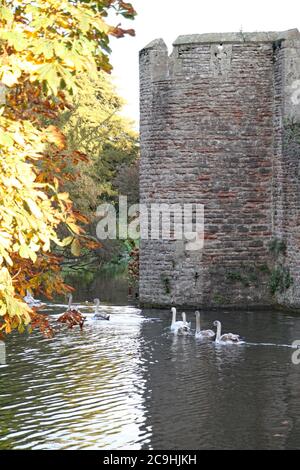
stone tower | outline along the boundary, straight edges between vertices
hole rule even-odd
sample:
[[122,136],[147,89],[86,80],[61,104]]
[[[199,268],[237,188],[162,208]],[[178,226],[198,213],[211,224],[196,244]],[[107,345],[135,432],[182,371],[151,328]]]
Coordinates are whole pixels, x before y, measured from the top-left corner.
[[147,205],[184,203],[203,204],[205,213],[204,246],[202,250],[187,251],[185,240],[167,239],[145,239],[141,241],[140,266],[140,299],[142,304],[156,306],[181,305],[205,307],[231,306],[235,307],[281,305],[300,309],[300,34],[297,29],[284,32],[204,34],[178,37],[170,57],[163,39],[155,40],[140,52],[141,142],[140,187],[140,202]]

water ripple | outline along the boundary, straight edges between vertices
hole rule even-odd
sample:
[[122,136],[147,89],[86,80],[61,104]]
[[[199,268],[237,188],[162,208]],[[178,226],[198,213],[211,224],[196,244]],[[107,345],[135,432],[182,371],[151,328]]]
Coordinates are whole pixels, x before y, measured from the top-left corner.
[[[210,327],[216,314],[230,330],[236,331],[246,338],[246,344],[240,347],[224,347],[197,341],[193,336],[175,337],[168,330],[169,312],[143,312],[132,307],[101,306],[102,310],[111,315],[110,322],[92,321],[92,305],[79,305],[88,318],[83,332],[73,329],[58,332],[54,339],[48,341],[35,332],[31,337],[12,335],[7,344],[8,366],[0,368],[0,449],[153,449],[232,448],[300,448],[300,367],[292,364],[290,346],[295,339],[300,338],[300,318],[272,312],[262,315],[219,312],[205,315],[205,323]],[[52,304],[47,307],[53,322],[66,306]]]

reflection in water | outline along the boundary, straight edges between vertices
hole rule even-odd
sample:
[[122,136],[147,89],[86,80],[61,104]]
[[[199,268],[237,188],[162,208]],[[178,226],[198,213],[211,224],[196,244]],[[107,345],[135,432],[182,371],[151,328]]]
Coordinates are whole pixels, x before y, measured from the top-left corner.
[[0,340],[0,366],[2,365],[6,365],[6,346],[4,342]]
[[[100,307],[111,315],[111,320],[104,322],[92,321],[92,307],[83,305],[81,310],[89,317],[83,332],[76,330],[58,333],[53,340],[42,339],[36,332],[30,337],[11,336],[7,345],[7,367],[0,367],[0,449],[175,449],[300,448],[300,366],[292,365],[290,348],[276,345],[288,345],[300,337],[300,318],[276,313],[204,313],[204,328],[209,327],[217,317],[226,325],[226,329],[236,331],[247,340],[245,345],[217,346],[213,343],[197,341],[193,336],[175,336],[169,333],[170,312],[162,311],[141,312],[131,307]],[[65,307],[53,306],[48,308],[56,317]]]
[[[291,349],[284,347],[253,345],[218,345],[196,342],[190,337],[164,338],[161,342],[157,341],[154,358],[159,360],[153,366],[146,360],[149,365],[149,381],[153,390],[151,401],[146,401],[147,415],[152,425],[151,443],[154,448],[173,449],[189,449],[286,448],[300,448],[300,369],[291,364]],[[261,339],[268,342],[291,344],[293,338],[299,336],[300,319],[273,313],[255,314],[219,313],[217,314],[228,327],[228,331],[236,331],[246,338],[253,341]],[[216,313],[205,315],[211,325]],[[294,325],[294,332],[290,330],[290,325]],[[256,323],[252,321],[256,315]]]
[[74,299],[83,301],[87,299],[92,300],[99,297],[104,303],[112,303],[115,305],[126,305],[128,298],[129,285],[127,275],[111,275],[102,273],[100,276],[99,274],[90,286],[86,285],[81,281],[72,279],[71,284],[75,289]]
[[137,315],[133,309],[129,309],[124,315],[115,315],[110,322],[91,322],[87,324],[82,334],[75,330],[57,335],[54,340],[46,340],[35,337],[28,339],[13,338],[8,347],[9,351],[8,360],[10,366],[1,372],[1,419],[1,448],[63,449],[68,448],[121,448],[127,445],[134,448],[139,439],[141,423],[144,419],[143,405],[141,392],[145,386],[144,380],[141,374],[142,368],[139,337],[142,318]]

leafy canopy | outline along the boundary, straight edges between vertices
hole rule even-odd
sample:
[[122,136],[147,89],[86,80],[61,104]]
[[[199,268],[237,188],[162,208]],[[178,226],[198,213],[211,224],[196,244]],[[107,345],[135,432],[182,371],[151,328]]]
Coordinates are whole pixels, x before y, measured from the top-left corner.
[[[8,333],[16,327],[21,333],[27,325],[38,326],[37,315],[21,300],[26,288],[40,290],[50,296],[53,291],[62,292],[67,289],[59,274],[59,259],[50,252],[53,245],[78,247],[80,238],[86,237],[77,222],[85,222],[84,218],[74,210],[69,195],[61,190],[65,181],[72,177],[68,172],[68,167],[86,159],[82,152],[68,147],[67,140],[59,128],[49,123],[69,107],[68,96],[77,92],[80,74],[86,73],[95,80],[99,70],[110,71],[109,54],[109,36],[122,37],[126,34],[133,35],[133,31],[107,24],[107,14],[112,11],[126,18],[133,18],[136,14],[131,4],[118,0],[1,0],[0,5],[0,227],[0,332]],[[41,320],[40,325],[47,334],[47,325]],[[62,238],[57,235],[66,231],[67,235]]]
[[104,201],[112,201],[117,195],[117,189],[114,184],[114,180],[121,166],[126,165],[131,166],[138,156],[138,134],[133,128],[133,123],[121,114],[124,103],[117,93],[112,81],[107,74],[100,72],[96,81],[84,73],[80,78],[80,90],[72,99],[72,108],[61,115],[57,124],[67,137],[70,148],[76,149],[88,156],[88,162],[80,162],[77,169],[80,173],[80,181],[72,180],[66,184],[66,189],[71,195],[74,204],[80,211],[92,218],[96,211],[97,206]]

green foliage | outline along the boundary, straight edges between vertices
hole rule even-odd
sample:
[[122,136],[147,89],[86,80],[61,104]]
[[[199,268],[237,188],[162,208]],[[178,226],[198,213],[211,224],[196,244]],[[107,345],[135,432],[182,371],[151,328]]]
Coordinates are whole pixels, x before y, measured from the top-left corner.
[[282,293],[290,287],[292,286],[293,280],[288,269],[281,265],[277,267],[272,270],[269,283],[270,290],[273,295],[277,292]]
[[226,276],[228,280],[236,282],[242,282],[243,280],[243,279],[242,275],[238,272],[234,271],[236,272],[228,272]]
[[101,269],[97,271],[97,274],[104,274],[109,278],[114,278],[127,273],[128,263],[128,261],[124,258],[114,257],[116,258],[112,258],[109,262],[104,264],[101,268]]
[[288,118],[290,119],[285,119],[284,124],[284,131],[285,129],[284,138],[284,144],[285,146],[295,143],[293,144],[299,145],[300,143],[300,124],[298,120],[292,119]]
[[269,244],[269,249],[272,254],[277,257],[278,256],[281,254],[284,254],[286,251],[286,243],[285,241],[280,239],[274,238]]
[[169,278],[166,274],[162,274],[161,277],[162,282],[164,287],[165,292],[168,296],[171,292],[171,283]]
[[221,306],[221,305],[225,305],[229,302],[228,301],[223,295],[217,293],[213,295],[213,299],[214,303]]
[[74,280],[77,282],[82,282],[83,285],[87,285],[91,284],[94,279],[95,275],[92,271],[86,269],[84,265],[77,264],[79,265],[75,266],[77,267],[63,268],[62,273],[66,282],[72,284]]
[[100,262],[98,258],[93,258],[92,253],[90,253],[82,260],[75,264],[66,264],[62,271],[65,281],[73,285],[83,285],[86,287],[91,287],[94,281],[99,278],[112,279],[122,277],[127,277],[128,261],[125,257],[120,257],[119,254],[112,256],[108,261]]
[[113,181],[113,185],[118,194],[125,195],[127,196],[128,206],[139,203],[139,161],[137,158],[134,162],[127,165],[124,163],[118,168],[116,177]]
[[237,282],[238,282],[242,283],[244,287],[249,287],[250,283],[256,281],[257,279],[253,272],[241,274],[240,272],[236,271],[231,271],[233,272],[228,272],[226,275],[227,280],[228,280],[234,283]]
[[[72,98],[72,107],[66,112],[61,115],[58,125],[67,136],[68,143],[71,148],[76,148],[88,156],[88,162],[78,164],[80,177],[66,183],[65,188],[71,196],[75,208],[90,218],[91,223],[87,231],[91,236],[96,237],[96,210],[98,205],[104,202],[110,202],[116,205],[118,211],[118,195],[128,195],[128,204],[138,203],[138,135],[133,128],[132,122],[121,115],[123,101],[118,95],[108,74],[99,73],[97,80],[92,79],[86,75],[80,75],[80,90],[76,96]],[[114,269],[119,270],[119,262],[127,266],[130,260],[129,251],[126,242],[110,240],[104,240],[100,249],[92,249],[79,260],[95,276],[98,271]],[[67,263],[70,269],[75,268],[74,279],[77,271],[71,258]],[[72,174],[71,167],[66,170]],[[80,262],[76,258],[76,265]]]
[[112,201],[118,195],[117,180],[114,184],[121,168],[134,168],[138,153],[137,134],[133,129],[133,123],[121,115],[124,102],[118,95],[109,77],[103,73],[99,73],[96,80],[84,74],[80,78],[80,90],[72,101],[73,105],[71,109],[63,114],[60,119],[59,126],[67,136],[70,147],[78,149],[89,157],[89,163],[79,163],[80,179],[79,183],[69,182],[67,188],[76,207],[86,215],[92,218],[98,205],[104,201]]
[[262,273],[270,274],[268,273],[270,273],[270,269],[268,265],[267,264],[263,264],[258,266],[258,270]]

